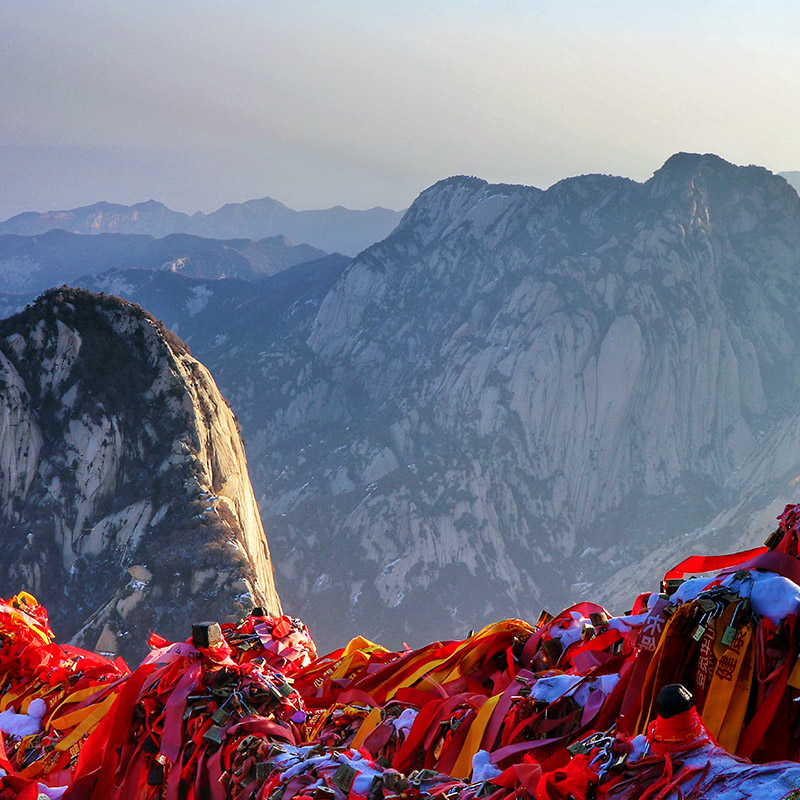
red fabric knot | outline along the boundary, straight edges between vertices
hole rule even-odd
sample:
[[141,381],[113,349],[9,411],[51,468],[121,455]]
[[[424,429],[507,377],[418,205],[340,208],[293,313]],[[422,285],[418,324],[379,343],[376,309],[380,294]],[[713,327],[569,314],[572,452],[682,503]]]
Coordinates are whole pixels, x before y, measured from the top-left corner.
[[659,716],[649,725],[647,737],[650,741],[666,744],[677,744],[688,743],[708,733],[695,707],[667,719]]

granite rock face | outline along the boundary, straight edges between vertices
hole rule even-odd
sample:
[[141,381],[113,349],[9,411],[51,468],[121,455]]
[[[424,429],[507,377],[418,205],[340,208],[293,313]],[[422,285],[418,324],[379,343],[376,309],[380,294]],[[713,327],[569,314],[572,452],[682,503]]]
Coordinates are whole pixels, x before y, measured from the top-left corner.
[[139,307],[114,297],[64,288],[47,293],[21,313],[0,323],[0,572],[6,591],[29,590],[51,609],[53,627],[82,646],[136,658],[150,630],[185,640],[191,620],[232,617],[258,603],[277,612],[281,606],[274,586],[269,549],[250,482],[237,421],[209,374],[180,340]]
[[[715,156],[677,154],[646,183],[593,174],[563,181],[546,191],[455,177],[438,183],[419,196],[393,234],[355,259],[322,301],[303,349],[293,350],[294,374],[282,384],[284,414],[259,425],[268,447],[286,435],[270,425],[276,418],[303,443],[302,458],[283,453],[281,469],[258,479],[286,585],[301,586],[300,600],[313,589],[348,598],[332,612],[377,635],[454,635],[503,614],[536,615],[543,601],[556,606],[599,591],[612,603],[628,601],[632,583],[605,591],[622,564],[642,565],[662,542],[704,527],[729,500],[742,466],[758,462],[762,484],[787,470],[764,450],[795,402],[800,366],[794,308],[800,281],[800,200],[784,180],[758,167],[737,168]],[[337,561],[336,552],[355,553],[353,560]]]

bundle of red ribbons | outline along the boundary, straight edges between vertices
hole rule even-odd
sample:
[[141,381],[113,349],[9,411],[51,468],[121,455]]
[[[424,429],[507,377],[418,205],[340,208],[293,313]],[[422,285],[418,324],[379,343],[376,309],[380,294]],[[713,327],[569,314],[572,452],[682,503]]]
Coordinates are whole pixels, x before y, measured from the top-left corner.
[[[437,642],[416,650],[391,652],[361,637],[320,658],[304,623],[288,616],[274,618],[258,609],[239,623],[204,624],[185,642],[171,643],[153,633],[150,654],[134,672],[121,662],[54,642],[45,610],[26,592],[0,604],[0,796],[36,800],[41,797],[116,800],[241,800],[473,798],[615,798],[800,798],[800,632],[797,621],[800,614],[800,506],[787,506],[765,547],[727,556],[691,557],[665,575],[664,591],[639,594],[627,615],[615,617],[599,605],[582,602],[554,616],[544,613],[534,626],[515,619],[497,623],[462,641]],[[688,705],[674,714],[665,709],[663,697],[677,685]]]

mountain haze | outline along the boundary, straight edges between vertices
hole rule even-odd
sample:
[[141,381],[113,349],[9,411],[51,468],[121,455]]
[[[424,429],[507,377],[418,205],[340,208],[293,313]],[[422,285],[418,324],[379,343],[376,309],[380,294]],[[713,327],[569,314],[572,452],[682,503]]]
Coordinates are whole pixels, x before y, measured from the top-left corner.
[[91,235],[104,233],[143,234],[159,238],[175,232],[183,232],[190,218],[187,214],[174,211],[154,200],[128,206],[114,203],[104,202],[67,210],[56,210],[45,212],[28,211],[16,215],[0,223],[0,233],[24,236],[36,236],[55,229],[77,234]]
[[323,649],[356,632],[394,644],[458,635],[500,616],[535,617],[544,602],[557,607],[586,596],[616,604],[630,599],[630,585],[655,589],[659,572],[691,551],[722,551],[755,544],[795,488],[800,462],[793,444],[800,432],[798,344],[794,305],[800,279],[800,200],[784,180],[759,167],[736,167],[713,155],[677,154],[645,183],[596,174],[569,179],[545,191],[460,177],[444,180],[422,193],[393,234],[348,264],[322,262],[291,267],[258,283],[198,280],[172,273],[122,269],[85,278],[87,286],[138,300],[178,331],[211,369],[239,414],[284,603],[308,621]]
[[274,274],[287,267],[321,258],[327,253],[307,245],[295,245],[285,237],[277,236],[257,241],[244,239],[216,240],[185,234],[171,234],[158,239],[142,234],[100,234],[92,236],[54,229],[36,236],[0,235],[0,272],[5,290],[19,293],[37,292],[66,283],[74,283],[79,276],[116,267],[133,267],[177,272],[191,277],[257,279]]
[[0,234],[35,236],[56,229],[78,234],[93,235],[106,233],[141,234],[161,238],[174,233],[182,233],[212,239],[246,239],[261,240],[269,237],[284,236],[299,244],[305,244],[329,252],[339,252],[352,256],[389,234],[401,217],[401,213],[378,207],[367,210],[352,210],[339,206],[321,210],[294,211],[278,201],[266,197],[261,199],[228,204],[209,214],[198,212],[192,215],[176,212],[153,200],[129,206],[104,202],[69,210],[38,212],[25,212],[0,223]]

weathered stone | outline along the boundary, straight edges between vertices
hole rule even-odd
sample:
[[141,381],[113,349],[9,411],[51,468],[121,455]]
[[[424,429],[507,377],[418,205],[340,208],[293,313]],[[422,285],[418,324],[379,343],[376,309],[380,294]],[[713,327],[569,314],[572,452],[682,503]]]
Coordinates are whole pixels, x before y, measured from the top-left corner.
[[143,565],[134,565],[127,570],[133,579],[147,584],[153,577],[152,573]]
[[[692,545],[684,533],[705,531],[744,467],[790,490],[786,477],[797,457],[778,458],[764,449],[798,396],[800,329],[792,324],[800,282],[800,202],[794,190],[762,168],[738,168],[715,157],[679,154],[644,184],[595,174],[562,181],[546,191],[458,177],[442,181],[419,195],[394,234],[357,257],[323,300],[308,329],[309,357],[297,346],[274,417],[242,416],[247,436],[257,427],[265,454],[281,447],[281,425],[292,430],[303,459],[286,451],[264,458],[262,499],[287,587],[286,601],[318,629],[346,616],[355,631],[375,636],[431,638],[463,634],[464,629],[509,613],[534,618],[542,604],[567,604],[577,597],[604,595],[618,611],[647,569],[655,589],[657,568]],[[738,540],[763,531],[751,516],[763,496],[773,517],[785,493],[760,482],[739,514]],[[318,608],[316,595],[348,598],[357,584],[354,600]],[[348,399],[341,409],[305,400],[338,395]],[[314,557],[316,553],[356,552],[353,561]],[[394,469],[379,456],[387,446],[399,466]],[[613,577],[623,564],[632,565],[618,581]]]

